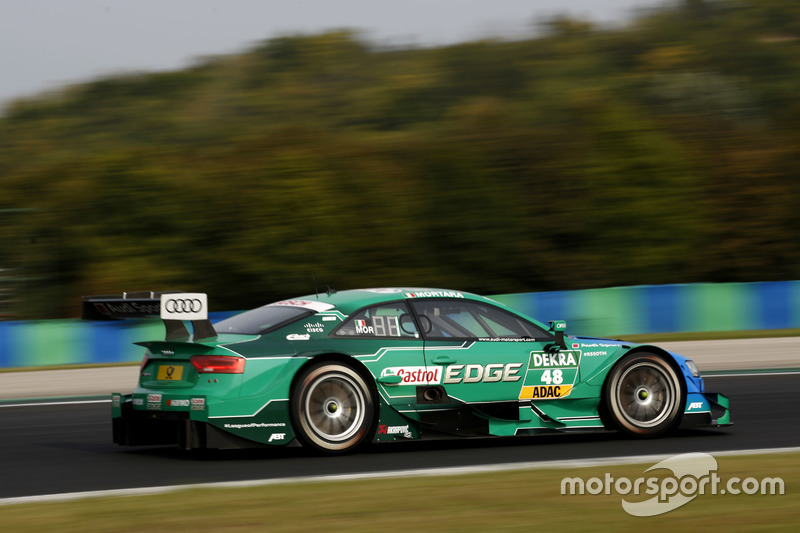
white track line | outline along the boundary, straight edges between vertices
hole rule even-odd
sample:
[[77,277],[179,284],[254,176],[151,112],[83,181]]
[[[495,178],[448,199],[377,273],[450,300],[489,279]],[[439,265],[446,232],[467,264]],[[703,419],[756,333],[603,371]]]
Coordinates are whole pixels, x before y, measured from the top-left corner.
[[[314,476],[305,476],[288,478],[207,483],[80,492],[6,498],[0,500],[0,506],[29,503],[59,502],[102,497],[125,497],[168,493],[196,489],[210,489],[243,488],[290,484],[415,477],[447,476],[535,469],[565,469],[614,465],[622,465],[659,462],[676,454],[659,454],[657,455],[627,456],[620,457],[512,463],[490,465],[404,470],[350,474]],[[782,448],[703,452],[718,456],[742,456],[763,454],[800,453],[800,447],[787,447]]]

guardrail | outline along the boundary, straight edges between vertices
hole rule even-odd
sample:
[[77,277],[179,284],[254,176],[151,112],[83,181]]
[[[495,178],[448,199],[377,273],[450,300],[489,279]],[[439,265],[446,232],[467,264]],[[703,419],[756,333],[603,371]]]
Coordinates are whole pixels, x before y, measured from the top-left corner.
[[800,281],[780,281],[776,282],[731,283],[716,284],[710,283],[633,286],[571,291],[559,291],[503,295],[494,298],[544,322],[554,318],[567,319],[568,333],[589,336],[618,336],[657,333],[788,329],[800,327]]

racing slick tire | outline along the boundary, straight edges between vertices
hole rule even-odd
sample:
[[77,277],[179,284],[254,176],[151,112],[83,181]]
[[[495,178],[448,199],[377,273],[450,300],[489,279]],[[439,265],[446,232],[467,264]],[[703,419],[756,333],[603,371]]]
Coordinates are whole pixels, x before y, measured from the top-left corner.
[[638,352],[623,357],[610,372],[605,384],[603,393],[606,413],[614,427],[629,435],[639,437],[653,437],[665,434],[677,426],[681,418],[685,401],[685,386],[678,372],[663,356],[650,353]]
[[325,362],[311,367],[301,374],[292,390],[291,405],[291,417],[298,439],[302,445],[327,454],[338,454],[352,451],[369,440],[370,431],[374,424],[376,409],[370,389],[362,376],[351,367],[335,362]]

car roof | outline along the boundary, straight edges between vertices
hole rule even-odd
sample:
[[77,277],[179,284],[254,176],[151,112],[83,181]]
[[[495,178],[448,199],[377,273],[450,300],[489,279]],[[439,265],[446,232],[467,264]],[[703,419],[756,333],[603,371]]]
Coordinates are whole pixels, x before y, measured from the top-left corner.
[[497,302],[478,295],[466,292],[447,289],[429,288],[395,287],[356,289],[339,291],[321,292],[316,294],[301,296],[296,300],[304,300],[332,305],[344,314],[349,314],[363,307],[383,302],[412,299],[435,298],[466,299],[490,303],[504,307]]

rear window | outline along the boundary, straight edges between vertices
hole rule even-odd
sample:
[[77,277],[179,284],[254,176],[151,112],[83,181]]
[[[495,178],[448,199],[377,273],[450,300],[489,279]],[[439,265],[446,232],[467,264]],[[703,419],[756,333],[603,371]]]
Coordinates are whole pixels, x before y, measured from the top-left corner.
[[282,305],[265,305],[218,322],[213,326],[218,334],[263,334],[289,324],[314,313],[313,311],[305,308]]

